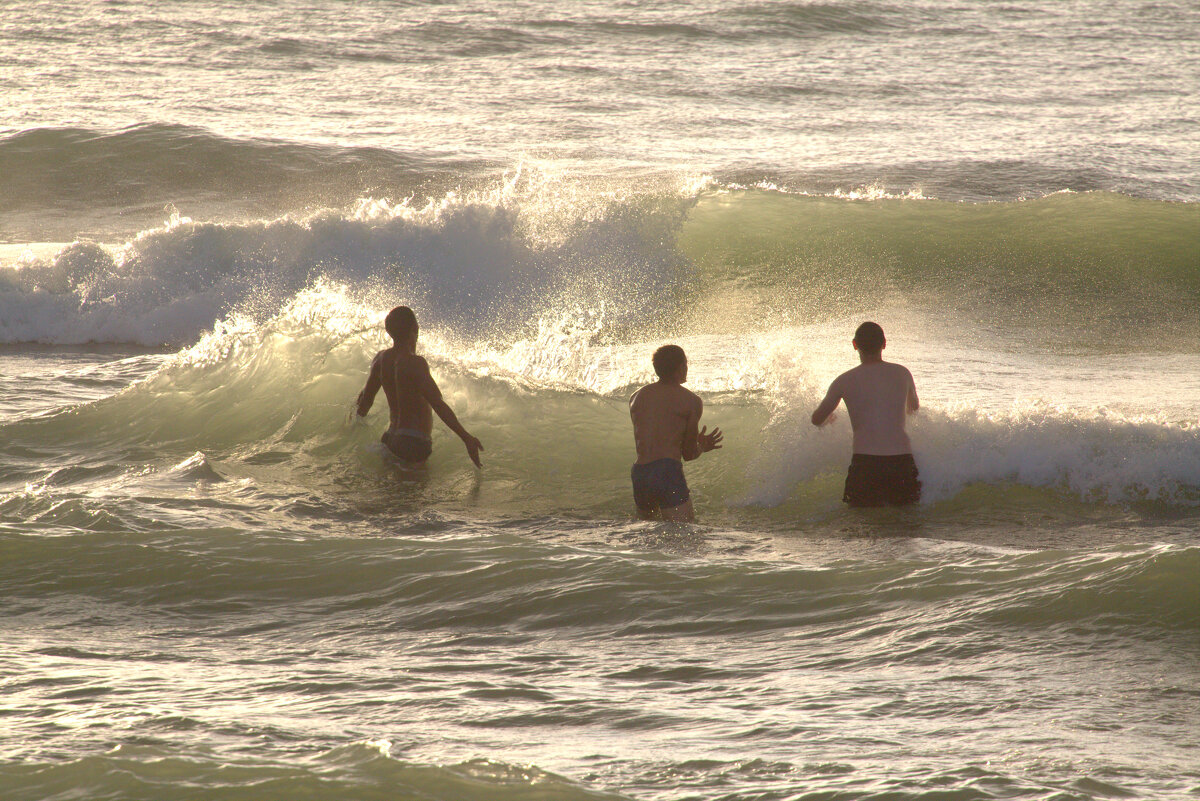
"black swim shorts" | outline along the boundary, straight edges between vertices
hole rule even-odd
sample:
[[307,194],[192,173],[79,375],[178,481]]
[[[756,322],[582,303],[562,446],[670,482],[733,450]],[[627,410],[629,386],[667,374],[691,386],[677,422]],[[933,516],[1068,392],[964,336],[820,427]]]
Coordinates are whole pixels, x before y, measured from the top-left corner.
[[875,507],[889,505],[906,505],[920,501],[922,483],[918,477],[917,467],[911,454],[881,456],[855,453],[852,458],[845,483],[843,501],[853,507]]
[[430,438],[422,432],[410,429],[390,429],[381,436],[381,442],[397,457],[403,461],[413,463],[423,462],[432,454],[432,443]]
[[631,471],[631,476],[635,504],[640,512],[649,514],[659,509],[676,507],[688,501],[691,496],[683,473],[682,464],[679,460],[665,458],[644,464],[633,464]]

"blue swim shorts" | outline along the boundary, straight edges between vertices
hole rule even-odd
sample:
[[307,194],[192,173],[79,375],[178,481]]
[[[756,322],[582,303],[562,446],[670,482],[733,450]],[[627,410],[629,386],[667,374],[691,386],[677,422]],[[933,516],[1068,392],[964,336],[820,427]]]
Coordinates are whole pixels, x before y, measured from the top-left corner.
[[633,464],[631,471],[631,476],[635,504],[640,512],[651,513],[659,509],[676,507],[688,501],[691,496],[684,476],[681,462],[668,457],[644,464]]

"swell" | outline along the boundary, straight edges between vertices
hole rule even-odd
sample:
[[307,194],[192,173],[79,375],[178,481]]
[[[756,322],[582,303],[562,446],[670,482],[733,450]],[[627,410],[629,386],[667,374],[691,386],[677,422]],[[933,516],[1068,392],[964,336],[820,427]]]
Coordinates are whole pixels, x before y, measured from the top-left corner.
[[[471,157],[434,144],[419,148],[361,146],[226,136],[196,126],[150,123],[119,129],[67,127],[32,128],[0,135],[0,214],[4,214],[0,243],[67,242],[83,238],[112,242],[156,225],[175,208],[194,219],[224,222],[270,219],[286,214],[306,215],[320,208],[347,208],[360,198],[409,198],[418,204],[456,192],[486,189],[503,166],[486,154]],[[1148,177],[1134,178],[1099,165],[1077,165],[1035,160],[961,160],[843,163],[834,165],[731,162],[708,166],[725,186],[779,187],[816,196],[919,196],[951,202],[991,202],[1041,198],[1059,191],[1114,192],[1153,198],[1195,199],[1185,186]],[[602,161],[570,163],[574,175],[587,178],[597,195],[618,189],[627,196],[648,184],[675,179],[684,167],[670,161],[648,170],[645,165]],[[780,81],[745,88],[744,92],[762,101],[788,103],[798,95],[839,95],[844,91],[861,91]],[[886,86],[874,90],[886,94],[903,90]],[[522,154],[521,159],[537,165],[537,158]],[[552,169],[562,169],[564,162],[551,160]]]
[[[288,609],[288,620],[270,626],[283,630],[329,627],[329,616],[353,615],[358,625],[401,631],[453,629],[616,632],[622,636],[704,635],[743,636],[800,628],[855,641],[862,660],[875,659],[875,648],[891,649],[889,659],[920,658],[925,638],[975,629],[1032,631],[1074,626],[1115,633],[1139,631],[1146,636],[1200,629],[1200,596],[1194,578],[1200,567],[1200,547],[1144,545],[1082,551],[976,552],[967,560],[946,560],[933,543],[901,557],[876,562],[848,559],[821,566],[716,555],[695,559],[535,541],[501,533],[418,540],[400,533],[385,537],[309,537],[215,529],[146,534],[101,533],[56,537],[4,533],[0,539],[4,557],[0,573],[10,611],[32,621],[52,612],[58,623],[95,614],[95,602],[105,603],[113,622],[150,613],[166,621],[194,620],[216,636]],[[891,632],[892,647],[878,641],[881,629]]]
[[373,147],[347,147],[259,139],[231,138],[192,126],[149,123],[112,131],[83,128],[33,128],[0,137],[0,169],[4,190],[0,195],[0,213],[6,217],[2,236],[9,241],[68,241],[81,237],[105,239],[156,225],[164,216],[164,207],[178,206],[199,217],[214,219],[271,218],[291,211],[341,205],[361,196],[400,197],[465,180],[485,166],[452,159],[431,149],[419,153]]
[[[594,790],[536,767],[482,759],[447,765],[421,764],[391,756],[391,743],[385,740],[362,741],[326,750],[304,760],[293,760],[286,764],[231,754],[213,754],[212,749],[150,743],[143,737],[140,742],[120,745],[105,754],[71,759],[29,760],[0,766],[0,784],[10,799],[46,798],[65,793],[97,798],[170,798],[191,801],[251,801],[280,798],[336,798],[342,801],[373,801],[380,798],[454,798],[466,801],[509,801],[532,797],[561,799],[565,801],[615,801],[622,796]],[[157,728],[162,725],[152,713],[143,721]],[[177,728],[188,720],[175,718]]]

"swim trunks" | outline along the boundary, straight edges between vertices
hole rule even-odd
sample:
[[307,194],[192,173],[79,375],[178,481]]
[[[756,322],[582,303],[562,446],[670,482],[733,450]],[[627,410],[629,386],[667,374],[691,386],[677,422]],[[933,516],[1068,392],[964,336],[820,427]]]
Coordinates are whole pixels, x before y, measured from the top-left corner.
[[424,462],[432,453],[432,442],[430,437],[423,432],[412,429],[390,429],[381,436],[381,442],[397,457],[403,461],[413,463]]
[[843,501],[853,507],[875,507],[887,505],[905,505],[914,503],[920,500],[922,484],[918,478],[918,471],[912,454],[890,455],[871,455],[855,453],[852,458],[845,483]]
[[683,473],[681,461],[669,458],[664,458],[649,463],[633,465],[631,471],[634,499],[638,510],[645,513],[651,513],[658,509],[675,507],[689,501],[690,493]]

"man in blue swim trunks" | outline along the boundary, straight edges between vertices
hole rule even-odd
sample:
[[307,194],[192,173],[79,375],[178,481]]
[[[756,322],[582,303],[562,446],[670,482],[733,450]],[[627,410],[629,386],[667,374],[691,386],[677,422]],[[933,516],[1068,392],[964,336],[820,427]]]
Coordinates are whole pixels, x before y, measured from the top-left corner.
[[385,318],[385,328],[394,341],[393,346],[377,354],[372,363],[366,385],[357,398],[357,413],[360,418],[368,413],[380,388],[384,390],[390,408],[390,426],[380,439],[399,460],[414,466],[423,465],[432,452],[432,412],[436,412],[439,418],[461,438],[473,463],[481,468],[479,453],[483,448],[479,440],[465,430],[443,398],[425,359],[415,353],[419,330],[415,314],[405,305],[393,309]]
[[690,522],[695,519],[689,491],[682,469],[682,461],[696,460],[702,453],[720,448],[723,435],[718,427],[710,433],[698,426],[704,408],[701,398],[681,385],[687,381],[688,364],[684,351],[678,345],[665,345],[653,353],[652,362],[659,380],[638,390],[629,400],[638,459],[631,469],[634,498],[641,519],[661,518],[668,521]]

